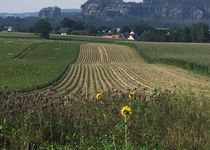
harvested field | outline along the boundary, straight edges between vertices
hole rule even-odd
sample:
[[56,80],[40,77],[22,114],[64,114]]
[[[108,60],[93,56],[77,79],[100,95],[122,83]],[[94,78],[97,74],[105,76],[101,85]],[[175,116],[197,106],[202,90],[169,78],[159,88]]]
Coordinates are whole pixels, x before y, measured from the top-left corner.
[[53,89],[64,95],[73,94],[73,95],[90,93],[88,94],[93,95],[97,92],[102,92],[112,90],[116,90],[124,92],[129,90],[133,90],[144,87],[150,89],[156,88],[171,89],[181,89],[186,90],[190,89],[197,93],[203,92],[207,93],[210,88],[210,83],[209,79],[186,71],[178,68],[165,66],[161,65],[153,65],[145,63],[135,52],[134,50],[128,47],[119,45],[109,44],[96,44],[90,43],[81,45],[80,52],[78,59],[74,64],[70,66],[68,72],[63,80],[53,87]]

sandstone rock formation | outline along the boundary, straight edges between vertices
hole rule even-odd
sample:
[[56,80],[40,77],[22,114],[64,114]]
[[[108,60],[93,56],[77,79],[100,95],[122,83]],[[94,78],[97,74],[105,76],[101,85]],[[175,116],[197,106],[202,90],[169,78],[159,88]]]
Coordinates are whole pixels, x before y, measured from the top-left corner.
[[91,19],[111,21],[117,21],[115,20],[119,18],[121,19],[123,18],[128,19],[129,17],[134,18],[152,20],[152,21],[157,20],[177,20],[181,21],[185,20],[189,20],[193,21],[198,20],[206,20],[210,19],[210,1],[208,0],[152,0],[144,0],[142,3],[128,2],[127,3],[122,0],[88,0],[86,3],[81,6],[83,14],[86,19],[86,20]]
[[40,18],[52,18],[59,17],[61,14],[61,9],[58,7],[57,6],[53,7],[43,8],[44,9],[40,10],[39,15]]

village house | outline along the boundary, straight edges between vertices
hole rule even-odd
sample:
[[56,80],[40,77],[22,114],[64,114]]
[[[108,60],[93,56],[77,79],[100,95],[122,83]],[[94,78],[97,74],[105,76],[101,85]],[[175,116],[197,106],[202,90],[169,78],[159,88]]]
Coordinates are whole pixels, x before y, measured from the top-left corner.
[[4,29],[4,31],[11,32],[13,31],[13,27],[11,26],[5,26]]
[[58,31],[62,36],[66,36],[68,34],[69,28],[65,27],[61,27]]

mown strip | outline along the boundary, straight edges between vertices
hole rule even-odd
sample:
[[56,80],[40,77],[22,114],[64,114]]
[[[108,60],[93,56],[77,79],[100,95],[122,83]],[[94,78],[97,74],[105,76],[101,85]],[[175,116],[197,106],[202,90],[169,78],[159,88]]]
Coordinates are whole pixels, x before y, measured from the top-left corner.
[[20,59],[21,59],[29,53],[34,49],[37,47],[42,43],[38,42],[36,43],[35,43],[26,48],[20,53],[16,56],[13,58]]

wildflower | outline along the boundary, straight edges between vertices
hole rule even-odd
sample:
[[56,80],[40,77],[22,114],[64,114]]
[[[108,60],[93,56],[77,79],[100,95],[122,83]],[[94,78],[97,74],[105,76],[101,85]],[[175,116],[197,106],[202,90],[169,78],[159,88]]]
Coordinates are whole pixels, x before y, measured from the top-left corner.
[[132,111],[130,107],[126,105],[127,106],[123,106],[120,111],[120,114],[125,117],[127,117],[132,114]]
[[102,98],[102,95],[99,91],[96,95],[96,99],[99,100]]

